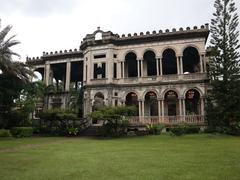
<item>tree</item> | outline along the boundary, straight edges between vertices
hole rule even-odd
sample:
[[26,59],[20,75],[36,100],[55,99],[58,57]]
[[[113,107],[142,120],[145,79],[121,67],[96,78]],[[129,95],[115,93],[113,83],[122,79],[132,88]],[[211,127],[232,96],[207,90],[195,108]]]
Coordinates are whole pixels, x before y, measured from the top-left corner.
[[108,136],[117,137],[121,136],[126,135],[127,128],[129,123],[127,117],[130,116],[135,116],[137,113],[137,108],[134,106],[119,106],[115,107],[104,107],[101,109],[97,111],[92,112],[89,116],[94,120],[99,121],[103,121],[102,132],[100,133],[104,136]]
[[30,77],[33,76],[33,72],[31,70],[27,65],[22,62],[15,61],[13,60],[13,56],[18,56],[19,58],[19,55],[11,50],[11,46],[12,47],[20,43],[19,41],[15,40],[14,41],[15,35],[12,36],[8,38],[7,37],[12,27],[12,26],[8,25],[0,31],[0,86],[0,125],[1,127],[5,127],[13,106],[14,106],[14,100],[19,97],[21,91],[26,84],[30,82]]
[[211,21],[211,41],[210,39],[211,46],[210,69],[210,73],[212,77],[211,83],[211,90],[209,96],[208,106],[207,113],[207,117],[209,125],[213,127],[228,127],[235,122],[240,121],[240,57],[239,50],[240,46],[238,38],[239,36],[239,31],[237,30],[239,23],[239,19],[235,5],[234,0],[215,0],[214,6],[216,10],[213,14],[214,17]]

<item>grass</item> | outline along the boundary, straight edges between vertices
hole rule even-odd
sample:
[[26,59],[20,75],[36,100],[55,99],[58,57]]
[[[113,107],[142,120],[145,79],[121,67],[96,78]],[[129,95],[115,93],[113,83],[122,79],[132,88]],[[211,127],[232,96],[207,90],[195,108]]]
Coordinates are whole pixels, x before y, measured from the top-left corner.
[[240,138],[229,136],[201,134],[203,135],[191,135],[179,137],[173,137],[165,135],[103,140],[98,139],[78,138],[57,138],[47,137],[16,139],[0,139],[0,179],[3,180],[21,179],[25,180],[52,179],[81,179],[113,180],[121,179],[126,180],[131,179],[136,180],[177,179],[202,180],[240,179]]

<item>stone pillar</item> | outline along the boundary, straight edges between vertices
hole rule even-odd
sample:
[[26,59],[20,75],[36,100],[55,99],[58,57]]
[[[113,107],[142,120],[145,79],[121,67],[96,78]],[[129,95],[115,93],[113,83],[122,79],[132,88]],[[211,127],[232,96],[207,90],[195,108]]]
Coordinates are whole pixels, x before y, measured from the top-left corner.
[[143,116],[142,115],[141,108],[141,101],[139,99],[138,103],[139,113],[139,117]]
[[122,70],[123,78],[125,78],[125,62],[123,60],[122,65]]
[[186,114],[185,102],[185,98],[182,99],[183,104],[183,108],[182,106],[183,109],[182,114],[184,117]]
[[50,66],[49,62],[46,62],[45,67],[45,77],[44,81],[47,87],[49,85],[50,75]]
[[144,75],[143,68],[143,60],[139,60],[141,61],[141,77],[145,76]]
[[159,61],[160,65],[160,71],[159,69],[160,73],[161,77],[163,74],[162,62],[162,58],[159,58],[160,63]]
[[66,80],[65,85],[65,91],[69,91],[70,87],[71,75],[71,62],[68,60],[66,64],[66,75],[65,82]]
[[205,100],[202,96],[201,98],[201,115],[204,116],[205,114]]
[[185,73],[183,71],[183,60],[182,56],[179,56],[180,66],[179,65],[180,69],[179,70],[180,74],[181,74]]
[[162,100],[158,99],[158,117],[161,117],[161,101]]
[[146,101],[142,100],[142,115],[143,119],[145,115],[145,102]]
[[183,99],[179,98],[179,115],[182,116],[182,100]]
[[200,58],[200,72],[203,73],[204,72],[203,65],[203,56],[201,54],[199,58]]
[[156,64],[157,68],[156,66],[157,73],[157,76],[159,76],[159,58],[156,58]]
[[117,79],[120,79],[121,77],[121,62],[118,61],[117,64]]
[[138,78],[140,77],[140,60],[137,60],[137,66]]
[[178,57],[176,58],[177,62],[177,73],[180,74],[181,74],[181,72],[180,69],[181,71],[180,64],[180,58]]
[[161,106],[162,109],[162,116],[165,116],[164,107],[164,100],[161,101],[162,107]]

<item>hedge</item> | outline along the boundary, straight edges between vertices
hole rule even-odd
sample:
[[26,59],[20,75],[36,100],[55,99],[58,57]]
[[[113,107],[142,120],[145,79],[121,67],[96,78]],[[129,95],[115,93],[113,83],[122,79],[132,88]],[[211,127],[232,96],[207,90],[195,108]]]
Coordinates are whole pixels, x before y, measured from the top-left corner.
[[11,134],[15,137],[19,137],[17,138],[24,137],[31,137],[33,133],[33,128],[31,127],[15,127],[11,129]]
[[0,137],[11,137],[11,134],[9,130],[4,129],[0,129]]

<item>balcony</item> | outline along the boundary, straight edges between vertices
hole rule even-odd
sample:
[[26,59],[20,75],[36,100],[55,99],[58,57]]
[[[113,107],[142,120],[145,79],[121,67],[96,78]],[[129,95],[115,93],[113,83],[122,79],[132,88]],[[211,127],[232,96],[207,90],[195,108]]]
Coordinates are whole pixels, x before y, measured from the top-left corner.
[[202,80],[208,79],[207,73],[193,73],[189,74],[180,74],[166,75],[158,76],[140,77],[128,78],[118,79],[114,79],[113,83],[120,84],[129,84],[150,83],[167,82],[172,82],[185,81]]
[[207,125],[204,116],[200,115],[187,115],[185,116],[159,116],[161,117],[155,116],[139,116],[129,117],[129,122],[131,125],[138,126],[149,124],[163,124],[167,126],[183,124],[193,125],[197,125],[202,126]]

